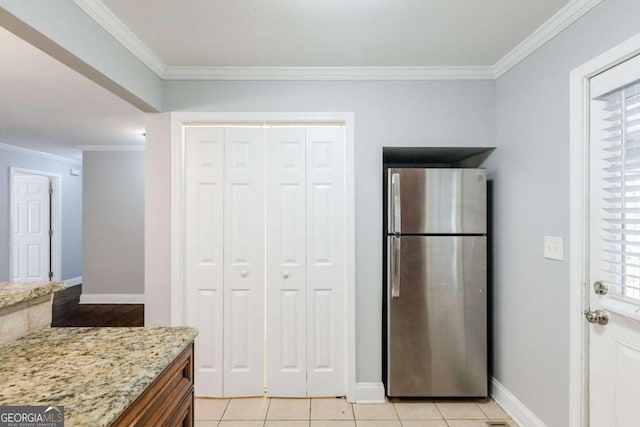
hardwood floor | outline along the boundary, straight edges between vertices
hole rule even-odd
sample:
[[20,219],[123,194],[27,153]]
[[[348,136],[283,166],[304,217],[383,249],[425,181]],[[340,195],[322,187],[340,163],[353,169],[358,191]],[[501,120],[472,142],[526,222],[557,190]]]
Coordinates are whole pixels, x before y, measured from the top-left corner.
[[92,326],[109,327],[128,327],[143,326],[144,322],[144,304],[79,304],[80,296],[82,292],[82,285],[78,285],[61,291],[54,294],[52,327],[88,327]]

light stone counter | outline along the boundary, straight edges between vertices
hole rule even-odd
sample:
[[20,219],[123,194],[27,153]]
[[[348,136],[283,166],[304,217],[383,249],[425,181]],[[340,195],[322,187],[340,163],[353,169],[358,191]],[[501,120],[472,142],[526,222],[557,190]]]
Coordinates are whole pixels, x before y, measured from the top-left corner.
[[32,282],[28,283],[6,282],[0,282],[0,345],[23,336],[34,330],[42,328],[49,327],[52,321],[52,309],[53,293],[66,288],[65,284],[61,282]]
[[194,339],[197,334],[196,329],[183,327],[166,328],[49,328],[36,331],[0,347],[0,405],[63,405],[65,409],[65,426],[107,426],[117,419]]
[[0,309],[1,309],[49,295],[53,293],[66,288],[65,284],[61,282],[35,282],[29,283],[7,282],[0,282]]

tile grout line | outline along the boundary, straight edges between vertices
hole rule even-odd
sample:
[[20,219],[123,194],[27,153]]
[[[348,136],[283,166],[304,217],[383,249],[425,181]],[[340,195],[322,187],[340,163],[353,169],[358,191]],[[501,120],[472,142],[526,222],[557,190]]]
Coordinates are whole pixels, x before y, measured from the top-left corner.
[[[404,427],[404,423],[403,423],[396,406],[395,402],[389,402],[390,403],[393,405],[394,411],[396,414],[398,420],[399,420],[401,427]],[[388,402],[388,401],[385,395],[385,399]]]
[[224,414],[225,415],[229,405],[230,405],[231,399],[227,399],[227,402],[222,413],[220,417],[220,420],[218,420],[218,427],[219,427],[221,423],[224,418]]
[[[353,403],[351,403],[347,402],[349,405],[351,409],[351,413],[354,424],[357,427],[358,425],[357,420],[356,422],[355,411],[353,405]],[[346,401],[346,397],[345,400]]]
[[490,421],[491,419],[484,410],[477,401],[475,402],[474,402],[479,409],[480,407],[480,413],[481,411],[483,416],[484,415],[486,419]]
[[489,421],[493,420],[493,418],[489,416],[489,414],[481,407],[483,406],[478,405],[483,413]]
[[433,404],[440,415],[445,422],[446,425],[449,426],[449,423],[440,409],[436,401],[432,401],[433,403]]
[[442,419],[447,427],[451,427],[451,424],[449,423],[450,419],[445,418],[444,414],[441,410],[436,401],[433,401],[433,403],[437,410],[440,414],[442,418]]
[[485,420],[483,421],[489,421],[491,420],[489,416],[487,414],[482,408],[476,400],[474,403],[479,410],[480,408],[480,412],[485,416]]
[[270,407],[271,402],[271,398],[269,397],[265,397],[268,399],[267,408],[267,409],[264,415],[263,427],[267,426],[266,425],[268,415]]

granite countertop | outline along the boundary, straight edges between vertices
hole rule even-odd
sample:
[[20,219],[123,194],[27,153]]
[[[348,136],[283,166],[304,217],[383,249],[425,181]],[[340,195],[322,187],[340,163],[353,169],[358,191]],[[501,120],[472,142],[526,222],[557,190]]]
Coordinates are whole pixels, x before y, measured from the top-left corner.
[[32,282],[28,283],[16,282],[0,282],[0,309],[41,297],[58,291],[66,288],[65,284],[61,282]]
[[107,426],[118,418],[189,344],[198,333],[194,328],[180,327],[154,328],[50,328],[39,330],[0,347],[0,405],[63,405],[65,409],[65,426]]

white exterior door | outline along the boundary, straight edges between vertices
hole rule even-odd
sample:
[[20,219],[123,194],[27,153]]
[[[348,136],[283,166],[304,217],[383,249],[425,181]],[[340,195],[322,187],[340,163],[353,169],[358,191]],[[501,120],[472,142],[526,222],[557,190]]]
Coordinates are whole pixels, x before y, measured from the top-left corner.
[[265,151],[264,128],[225,128],[225,135],[224,265],[224,361],[223,392],[224,396],[256,396],[264,394],[264,308],[265,294]]
[[[591,426],[636,427],[640,419],[640,405],[636,402],[640,392],[640,157],[640,58],[636,57],[592,79],[591,92],[594,98],[591,104],[590,173],[590,270],[589,296],[590,302],[589,320],[596,323],[590,326],[589,341],[589,420]],[[606,289],[596,292],[596,282],[602,283]]]
[[195,394],[201,396],[223,396],[223,274],[224,270],[223,249],[224,145],[224,129],[209,127],[191,127],[186,129],[185,152],[185,249],[186,319],[187,325],[197,327],[199,331],[195,347],[194,368],[198,379],[195,383]]
[[307,183],[307,213],[306,217],[307,237],[307,383],[308,396],[343,396],[346,391],[346,363],[345,350],[346,346],[345,309],[345,240],[346,236],[345,213],[344,129],[340,127],[331,128],[308,128],[306,133],[307,145]]
[[267,392],[270,396],[303,397],[307,396],[306,341],[307,330],[306,295],[306,208],[305,203],[306,137],[304,128],[277,128],[268,130],[267,155],[267,276]]
[[49,190],[51,181],[48,177],[37,175],[17,175],[13,177],[12,200],[12,258],[11,281],[23,282],[44,281],[49,281],[50,263],[50,197]]

